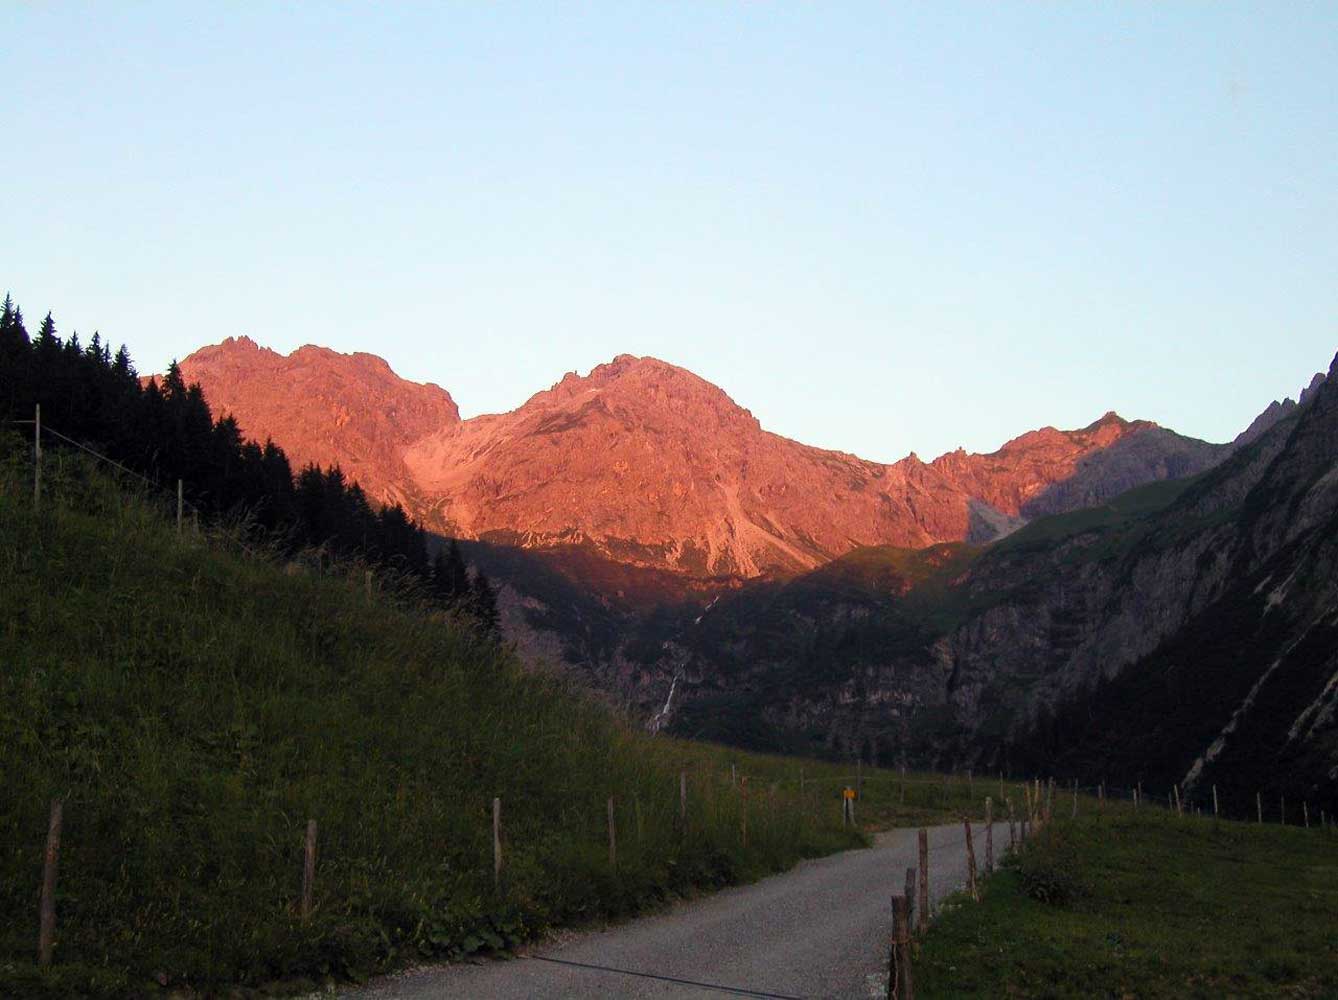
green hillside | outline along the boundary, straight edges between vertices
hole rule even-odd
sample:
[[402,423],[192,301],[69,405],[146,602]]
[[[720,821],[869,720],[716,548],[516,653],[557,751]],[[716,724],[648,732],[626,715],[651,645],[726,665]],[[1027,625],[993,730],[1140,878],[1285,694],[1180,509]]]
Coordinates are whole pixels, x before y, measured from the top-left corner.
[[1214,820],[1109,802],[1099,816],[1092,800],[1084,800],[1084,815],[1075,821],[1058,818],[987,883],[980,905],[961,898],[949,903],[924,939],[915,966],[917,997],[1171,998],[1317,998],[1338,996],[1338,886],[1334,831]]
[[[359,567],[317,578],[267,558],[234,551],[221,531],[179,539],[165,512],[66,455],[49,453],[41,516],[33,515],[30,453],[10,437],[0,450],[0,803],[0,994],[137,993],[159,989],[355,977],[411,959],[451,958],[508,947],[555,924],[617,917],[676,894],[758,876],[808,856],[859,843],[859,834],[841,831],[835,807],[805,820],[788,786],[753,807],[746,848],[740,836],[742,801],[728,783],[729,763],[761,776],[794,766],[639,734],[558,676],[523,671],[509,653],[460,626],[382,579],[370,599]],[[49,800],[64,800],[55,965],[36,972],[36,897]],[[303,833],[309,817],[320,824],[315,913],[305,922],[297,917]],[[501,796],[505,866],[500,893],[492,886],[492,797]],[[609,866],[605,808],[614,795],[620,846],[616,871]],[[688,835],[677,830],[678,771],[689,770]]]
[[[862,832],[841,826],[840,788],[857,782],[848,765],[766,756],[641,733],[561,673],[523,669],[514,655],[428,599],[415,577],[377,574],[369,591],[362,564],[346,564],[313,576],[310,562],[257,551],[253,532],[221,522],[177,535],[169,499],[112,479],[75,452],[47,452],[40,513],[33,512],[31,447],[10,434],[0,438],[0,788],[0,996],[286,993],[419,962],[503,952],[554,927],[618,919],[672,899],[784,869],[801,859],[865,843]],[[984,792],[967,782],[865,769],[858,815],[863,828],[918,824],[981,811]],[[51,799],[63,801],[54,963],[37,968],[37,901]],[[301,919],[302,843],[309,818],[319,824],[314,912]],[[492,798],[502,799],[503,873],[493,885]],[[608,859],[607,802],[614,797],[617,867]],[[679,772],[687,774],[687,831],[679,822]]]

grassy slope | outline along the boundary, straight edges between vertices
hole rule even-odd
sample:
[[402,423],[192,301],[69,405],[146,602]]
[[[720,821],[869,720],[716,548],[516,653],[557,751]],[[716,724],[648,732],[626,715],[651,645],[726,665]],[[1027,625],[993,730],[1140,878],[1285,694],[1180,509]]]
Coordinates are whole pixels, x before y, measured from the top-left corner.
[[1166,509],[1203,476],[1150,482],[1121,494],[1100,506],[1040,517],[998,542],[994,548],[1002,553],[1045,546],[1085,532],[1119,532],[1127,529],[1142,519]]
[[[0,449],[0,824],[0,992],[5,995],[134,994],[159,990],[155,981],[198,989],[355,977],[409,960],[446,959],[509,947],[554,925],[617,918],[671,897],[780,870],[797,860],[862,842],[839,826],[840,767],[807,762],[804,801],[797,794],[799,762],[641,735],[556,677],[523,672],[511,657],[406,600],[367,600],[360,576],[289,576],[265,559],[232,554],[219,540],[178,539],[163,514],[62,455],[49,456],[43,514],[33,517],[27,457],[12,445]],[[66,802],[59,888],[56,966],[44,975],[34,970],[35,903],[48,801],[56,795]],[[945,803],[935,781],[901,791],[888,775],[873,775],[862,822],[931,819],[964,802],[964,790]],[[308,923],[294,917],[306,818],[321,824],[315,915]],[[502,797],[506,869],[502,893],[492,887],[490,813],[493,795]],[[608,868],[604,802],[616,795],[620,851],[617,872]],[[679,769],[689,770],[689,834],[675,830]],[[731,762],[756,788],[746,804],[729,783]],[[741,843],[742,810],[749,811],[747,847]]]
[[[990,879],[980,905],[961,900],[930,928],[916,963],[917,995],[927,997],[1141,997],[1330,997],[1338,995],[1338,838],[1330,831],[1175,817],[1162,810],[1119,807],[1104,816],[1055,821],[1014,865]],[[1068,901],[1042,902],[1046,888],[1072,891]]]

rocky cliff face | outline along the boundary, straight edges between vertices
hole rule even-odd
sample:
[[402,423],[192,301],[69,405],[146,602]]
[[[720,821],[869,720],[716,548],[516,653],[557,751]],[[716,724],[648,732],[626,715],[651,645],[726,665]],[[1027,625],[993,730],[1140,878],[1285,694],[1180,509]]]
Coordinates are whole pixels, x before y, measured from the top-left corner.
[[386,495],[406,498],[430,524],[474,539],[468,555],[500,582],[507,632],[529,653],[579,669],[614,700],[678,732],[756,745],[955,766],[1062,769],[1089,779],[1217,784],[1240,794],[1251,781],[1321,800],[1338,776],[1338,661],[1338,384],[1319,375],[1299,397],[1271,405],[1235,443],[1215,446],[1110,414],[1078,431],[1031,431],[989,455],[952,454],[882,465],[773,436],[717,388],[662,361],[624,356],[583,376],[570,375],[513,412],[460,422],[448,395],[432,386],[405,388],[380,361],[306,348],[285,359],[242,340],[198,353],[182,366],[249,434],[269,434],[302,459],[341,463]]
[[1067,650],[1050,641],[1042,658],[1026,666],[996,655],[987,663],[986,643],[961,629],[954,636],[954,654],[983,689],[1007,686],[1006,672],[1042,672],[1026,707],[1016,713],[1024,752],[1091,773],[1117,773],[1129,779],[1184,783],[1192,793],[1219,784],[1237,815],[1250,812],[1257,791],[1333,805],[1338,789],[1338,572],[1338,407],[1337,358],[1329,378],[1222,467],[1196,481],[1163,510],[1149,516],[1111,549],[1077,531],[1066,537],[1050,559],[1056,573],[1028,603],[1029,614],[989,640],[998,653],[1065,618],[1073,623]]
[[1148,484],[1099,507],[1042,518],[992,547],[941,551],[932,566],[914,561],[936,553],[865,549],[773,591],[750,589],[726,598],[698,624],[681,627],[674,640],[690,654],[679,666],[680,730],[780,747],[790,745],[951,766],[1039,770],[1086,779],[1185,786],[1192,795],[1216,783],[1238,815],[1259,787],[1315,803],[1338,805],[1338,383],[1330,379],[1252,443],[1212,470],[1191,479]]
[[1327,379],[1323,372],[1315,374],[1309,385],[1300,392],[1297,401],[1288,397],[1280,401],[1275,400],[1266,407],[1245,430],[1233,440],[1234,447],[1242,447],[1256,440],[1275,424],[1294,413],[1299,406],[1304,406],[1317,392],[1319,388]]
[[1196,471],[1220,457],[1224,449],[1109,414],[1081,431],[1039,430],[1021,436],[988,456],[957,451],[925,464],[913,455],[889,466],[807,446],[768,432],[720,389],[664,361],[623,355],[583,376],[569,375],[513,412],[462,420],[444,390],[401,381],[377,358],[306,347],[285,358],[242,339],[203,349],[181,363],[187,379],[200,382],[214,410],[233,414],[249,436],[270,436],[300,461],[338,463],[374,497],[397,500],[442,533],[538,549],[583,548],[608,561],[699,579],[743,579],[803,572],[861,546],[921,547],[945,541],[996,539],[1041,512],[1097,501],[1138,483]]
[[420,385],[400,379],[381,358],[368,354],[345,355],[317,346],[305,346],[284,357],[243,336],[196,351],[179,364],[187,381],[201,383],[215,416],[234,415],[245,436],[260,441],[271,439],[285,450],[296,467],[312,462],[327,465],[337,464],[374,499],[402,503],[412,509],[417,503],[412,476],[402,458],[407,445],[427,434],[459,423],[459,412],[448,392],[433,384]]

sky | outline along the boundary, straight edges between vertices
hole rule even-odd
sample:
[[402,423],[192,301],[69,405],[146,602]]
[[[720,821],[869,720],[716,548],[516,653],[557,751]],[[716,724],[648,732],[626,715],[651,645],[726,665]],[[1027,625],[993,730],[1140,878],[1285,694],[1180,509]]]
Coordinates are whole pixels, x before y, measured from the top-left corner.
[[563,377],[625,353],[654,355],[714,381],[770,429],[805,442],[885,461],[955,449],[987,451],[1031,427],[1082,427],[1110,409],[1210,440],[1229,440],[1272,399],[1294,394],[1338,352],[1338,4],[830,4],[692,3],[355,5],[351,4],[0,3],[0,106],[6,126],[0,279],[33,326],[49,308],[61,329],[129,345],[141,371],[157,371],[200,346],[242,333],[284,352],[306,343],[383,355],[400,375],[448,388],[465,416],[510,409]]

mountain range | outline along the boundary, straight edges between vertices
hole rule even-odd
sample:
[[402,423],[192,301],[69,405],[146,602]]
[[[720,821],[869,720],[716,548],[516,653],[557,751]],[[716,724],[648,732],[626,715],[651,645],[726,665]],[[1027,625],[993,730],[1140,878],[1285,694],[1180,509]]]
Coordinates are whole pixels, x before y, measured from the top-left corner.
[[505,632],[528,657],[564,663],[650,727],[762,748],[976,769],[1067,771],[1088,780],[1176,782],[1190,795],[1212,783],[1242,801],[1248,788],[1263,784],[1318,801],[1334,797],[1338,766],[1338,591],[1332,583],[1338,549],[1338,384],[1320,372],[1296,398],[1273,402],[1232,442],[1213,444],[1109,413],[1080,430],[1032,430],[986,455],[952,452],[926,463],[913,456],[888,465],[809,447],[768,432],[719,388],[657,359],[621,356],[583,376],[570,374],[511,413],[462,419],[446,390],[399,381],[381,359],[305,347],[285,357],[242,338],[202,350],[182,361],[182,371],[251,436],[271,436],[299,461],[336,462],[379,498],[400,502],[443,536],[459,537],[470,561],[500,583]]
[[272,438],[299,462],[338,464],[374,498],[403,504],[428,527],[443,534],[533,549],[585,548],[614,563],[668,572],[694,580],[744,580],[807,571],[864,545],[919,547],[947,541],[986,542],[1007,534],[1035,516],[1098,503],[1143,482],[1192,475],[1221,461],[1235,445],[1213,445],[1110,412],[1077,431],[1042,428],[1013,439],[991,454],[947,453],[926,464],[914,454],[889,465],[807,446],[764,430],[754,416],[718,388],[683,369],[652,358],[622,355],[582,376],[572,373],[510,413],[463,419],[446,389],[399,380],[382,359],[366,354],[345,355],[309,345],[284,356],[241,337],[199,350],[180,363],[187,380],[200,383],[215,413],[233,415],[250,438]]

